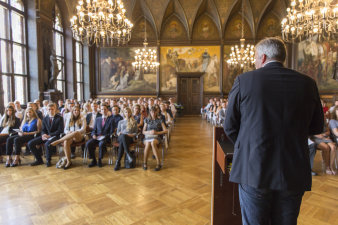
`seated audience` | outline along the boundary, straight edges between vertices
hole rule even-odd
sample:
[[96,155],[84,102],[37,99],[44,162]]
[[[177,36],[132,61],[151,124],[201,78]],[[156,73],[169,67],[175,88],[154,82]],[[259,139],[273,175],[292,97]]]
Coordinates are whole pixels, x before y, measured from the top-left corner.
[[333,100],[333,104],[330,108],[329,111],[332,115],[334,112],[336,106],[337,108],[338,104],[338,99],[337,95],[334,101]]
[[116,161],[114,170],[116,171],[120,169],[121,164],[120,162],[124,153],[126,154],[127,160],[128,160],[130,164],[133,160],[132,156],[131,156],[129,151],[129,147],[137,133],[137,123],[135,119],[133,117],[132,112],[130,108],[125,108],[124,113],[124,119],[119,121],[117,131],[118,141],[119,143],[118,156]]
[[53,102],[48,105],[48,115],[43,119],[41,136],[37,137],[27,143],[30,150],[35,156],[35,162],[32,163],[31,166],[35,166],[43,164],[42,155],[42,150],[40,147],[39,150],[36,146],[43,144],[45,145],[46,162],[46,166],[49,167],[51,166],[52,149],[55,151],[55,147],[50,145],[53,142],[59,139],[61,134],[63,133],[64,126],[64,122],[62,117],[58,114],[56,114],[56,106]]
[[331,175],[335,175],[334,167],[335,155],[335,148],[336,148],[335,144],[330,138],[328,133],[326,132],[324,132],[324,133],[316,135],[311,136],[310,138],[316,145],[318,150],[319,148],[322,152],[322,156],[326,167],[326,174]]
[[[117,107],[113,107],[113,114],[112,116],[108,116],[108,107],[105,103],[101,105],[101,110],[102,116],[96,118],[93,130],[91,133],[92,137],[92,139],[87,142],[86,145],[87,148],[89,153],[89,156],[92,160],[88,167],[92,167],[97,165],[102,168],[102,160],[104,153],[106,150],[106,144],[111,142],[110,141],[110,137],[114,132],[117,127],[118,121],[122,119],[122,117],[117,114]],[[98,161],[96,160],[95,151],[97,145],[99,145],[99,159]]]
[[[26,143],[34,138],[34,135],[38,134],[41,130],[41,121],[38,117],[35,110],[33,108],[29,107],[25,110],[25,115],[23,120],[21,124],[20,130],[17,134],[12,136],[7,139],[6,146],[6,154],[7,156],[6,167],[10,167],[8,166],[14,167],[21,163],[20,155],[22,144]],[[13,152],[13,144],[15,148],[14,152],[15,158],[13,162],[11,156]]]
[[221,107],[218,113],[219,119],[220,124],[223,124],[224,120],[225,122],[226,110],[227,102],[225,101],[223,101],[221,105]]
[[158,111],[155,106],[150,109],[150,116],[144,120],[143,134],[145,135],[144,143],[145,145],[144,154],[144,158],[143,169],[146,170],[147,168],[147,162],[149,149],[152,148],[153,153],[156,159],[157,166],[155,167],[155,171],[159,171],[161,168],[161,166],[159,158],[157,151],[158,151],[158,144],[159,144],[161,140],[159,135],[167,133],[167,130],[163,121],[163,120],[158,117]]
[[26,106],[33,108],[33,109],[36,113],[40,120],[43,120],[43,115],[41,111],[37,109],[39,108],[38,107],[36,103],[30,102],[26,104],[28,105]]
[[165,104],[163,103],[161,103],[160,106],[160,112],[164,118],[166,126],[167,125],[168,125],[172,124],[172,120],[173,120],[169,113],[168,112]]
[[63,100],[58,100],[58,109],[60,113],[61,113],[64,107],[64,105]]
[[16,132],[12,129],[18,129],[20,126],[20,119],[15,116],[15,111],[13,107],[11,106],[7,106],[5,110],[4,116],[1,118],[0,123],[0,161],[2,164],[3,160],[2,156],[5,152],[7,139],[8,139],[9,135],[14,133]]
[[143,118],[147,118],[148,117],[147,106],[146,108],[145,104],[141,104],[143,105],[140,105],[141,112],[140,112],[143,117]]
[[48,107],[49,101],[47,100],[43,100],[43,106],[40,110],[45,118],[46,115],[47,117],[48,111]]
[[85,118],[81,115],[80,111],[80,107],[79,105],[75,105],[72,110],[71,112],[71,116],[67,119],[65,124],[64,131],[65,136],[64,136],[58,140],[51,143],[52,146],[55,146],[61,143],[63,143],[64,148],[64,152],[67,159],[67,162],[63,169],[68,169],[72,165],[71,158],[71,147],[70,147],[73,142],[79,142],[83,141],[86,130],[86,122]]
[[337,144],[338,144],[338,104],[334,109],[332,114],[332,118],[329,122],[330,135],[332,140]]
[[92,112],[91,106],[90,103],[84,103],[83,106],[83,108],[81,112],[81,115],[84,116],[85,119],[87,115]]
[[139,104],[135,104],[133,107],[134,113],[133,115],[135,120],[137,121],[137,126],[138,128],[142,128],[144,124],[144,118],[142,114],[141,113],[141,106]]
[[17,99],[14,103],[15,105],[15,109],[16,113],[15,111],[15,116],[20,119],[20,121],[22,120],[24,116],[25,110],[21,108],[21,105],[19,101]]
[[98,106],[96,102],[94,102],[91,104],[92,112],[87,114],[86,119],[87,126],[91,128],[89,129],[93,129],[94,128],[94,124],[97,117],[101,117],[102,116],[100,112],[99,111]]

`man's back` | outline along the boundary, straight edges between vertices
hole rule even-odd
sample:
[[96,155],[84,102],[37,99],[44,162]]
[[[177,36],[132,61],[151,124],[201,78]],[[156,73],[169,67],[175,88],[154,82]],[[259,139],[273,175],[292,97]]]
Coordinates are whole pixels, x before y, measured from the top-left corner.
[[309,190],[311,186],[311,173],[308,154],[307,141],[308,135],[320,132],[323,124],[319,121],[323,118],[316,84],[312,79],[295,71],[285,68],[278,62],[270,62],[263,68],[243,74],[237,78],[231,92],[224,128],[228,136],[235,144],[235,152],[230,180],[237,183],[245,184],[257,188],[266,188],[274,190]]

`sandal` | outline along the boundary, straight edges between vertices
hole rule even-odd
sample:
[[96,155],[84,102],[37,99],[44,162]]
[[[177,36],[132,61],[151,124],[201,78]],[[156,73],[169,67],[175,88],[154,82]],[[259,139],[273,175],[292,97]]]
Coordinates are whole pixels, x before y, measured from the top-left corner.
[[155,169],[153,170],[155,171],[159,171],[161,169],[161,165],[156,165]]
[[143,163],[143,169],[146,170],[147,170],[147,163]]
[[332,171],[329,169],[327,169],[326,172],[326,174],[330,175],[334,175],[333,171]]

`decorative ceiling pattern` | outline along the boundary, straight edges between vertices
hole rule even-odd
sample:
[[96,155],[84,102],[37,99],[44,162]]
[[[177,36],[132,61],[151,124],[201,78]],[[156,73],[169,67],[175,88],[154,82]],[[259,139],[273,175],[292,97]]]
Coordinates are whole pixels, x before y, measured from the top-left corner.
[[[242,0],[123,0],[127,12],[127,16],[131,19],[135,26],[139,26],[141,17],[147,19],[149,26],[150,35],[154,35],[154,37],[148,37],[151,39],[164,41],[178,37],[179,40],[194,41],[197,37],[197,40],[223,40],[228,41],[237,39],[238,34],[237,30],[233,35],[227,32],[235,29],[242,16],[241,8]],[[271,34],[275,35],[280,33],[280,26],[271,26],[278,24],[285,14],[289,0],[244,0],[245,6],[244,12],[245,26],[245,38],[254,40],[262,38],[265,35]],[[44,0],[40,7],[46,7],[46,10],[50,10],[48,3],[62,1],[66,2],[68,15],[74,14],[76,10],[75,8],[78,0]],[[265,32],[259,26],[269,27],[269,31]],[[134,40],[140,39],[141,35],[137,34]],[[140,31],[141,29],[135,27],[135,31]],[[210,30],[212,33],[208,34],[205,32]]]

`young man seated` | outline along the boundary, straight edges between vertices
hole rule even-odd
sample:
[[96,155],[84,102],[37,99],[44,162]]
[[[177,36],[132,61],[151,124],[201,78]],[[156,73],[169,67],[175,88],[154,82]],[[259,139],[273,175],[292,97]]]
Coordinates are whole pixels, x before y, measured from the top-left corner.
[[[122,117],[118,115],[118,109],[117,107],[113,107],[113,115],[109,117],[108,111],[109,113],[108,106],[109,105],[103,104],[101,106],[101,110],[102,116],[95,119],[94,127],[92,133],[91,132],[92,138],[92,139],[87,142],[86,145],[87,148],[89,153],[89,156],[92,160],[88,167],[93,167],[97,165],[102,168],[102,160],[104,153],[106,149],[106,144],[111,142],[110,141],[110,135],[112,135],[115,131],[117,127],[118,121],[122,119]],[[99,145],[99,158],[98,163],[95,156],[95,150],[97,145]]]
[[45,144],[46,156],[46,166],[49,167],[51,166],[51,162],[52,150],[56,148],[49,144],[59,139],[61,134],[63,133],[64,127],[64,122],[62,117],[58,114],[56,114],[56,106],[53,102],[48,105],[48,115],[43,119],[41,136],[35,138],[28,142],[28,147],[35,157],[36,161],[31,164],[31,166],[34,166],[43,164],[42,155],[42,148],[37,149],[37,145]]

